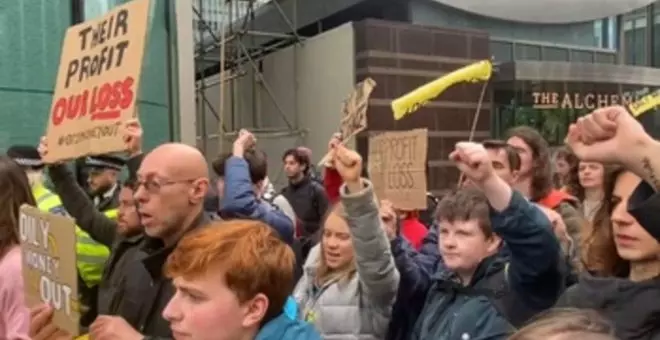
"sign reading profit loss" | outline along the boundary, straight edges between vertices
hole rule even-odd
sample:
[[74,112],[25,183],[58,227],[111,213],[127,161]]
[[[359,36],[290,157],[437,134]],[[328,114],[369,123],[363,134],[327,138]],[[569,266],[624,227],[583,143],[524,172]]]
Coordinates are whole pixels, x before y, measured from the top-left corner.
[[46,135],[49,143],[49,151],[44,161],[53,162],[88,155],[120,151],[125,148],[120,129],[123,121],[136,117],[136,101],[138,94],[142,64],[148,25],[149,0],[134,0],[117,7],[101,18],[84,22],[68,29],[65,36]]
[[23,205],[20,211],[19,230],[22,254],[23,277],[26,302],[29,307],[41,304],[49,304],[54,308],[53,321],[56,326],[74,335],[79,335],[79,321],[80,315],[78,297],[76,258],[76,247],[75,224],[72,219],[43,212],[36,208],[28,205]]
[[426,172],[428,129],[415,129],[415,130],[395,132],[386,132],[369,138],[369,148],[368,163],[369,175],[377,195],[378,199],[387,199],[391,201],[395,208],[408,211],[427,208],[426,191],[427,193]]

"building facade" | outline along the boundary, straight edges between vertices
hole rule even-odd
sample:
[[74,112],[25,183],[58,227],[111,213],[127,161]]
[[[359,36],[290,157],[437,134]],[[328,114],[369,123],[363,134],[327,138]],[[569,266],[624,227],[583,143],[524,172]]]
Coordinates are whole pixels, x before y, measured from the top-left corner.
[[[324,2],[296,0],[258,1],[259,6],[247,8],[244,1],[228,1],[231,11],[212,0],[152,0],[151,21],[139,101],[139,114],[145,127],[147,148],[171,139],[198,145],[210,158],[220,152],[222,135],[242,127],[274,131],[284,127],[296,132],[266,143],[267,151],[275,154],[295,144],[305,144],[322,151],[334,125],[336,106],[354,83],[371,76],[378,84],[368,110],[370,129],[356,138],[358,148],[366,155],[368,135],[382,131],[426,127],[430,128],[429,185],[432,190],[442,190],[455,180],[444,155],[455,141],[469,137],[475,111],[481,107],[475,139],[499,137],[511,126],[523,124],[537,127],[553,145],[562,142],[567,125],[579,116],[599,106],[629,102],[660,87],[660,1],[622,0],[609,7],[583,12],[558,6],[546,15],[555,19],[524,17],[527,7],[513,7],[506,14],[462,8],[472,1],[430,0],[341,0]],[[0,96],[3,106],[0,116],[9,123],[0,126],[0,150],[14,143],[35,143],[44,132],[64,32],[69,25],[97,17],[126,0],[69,0],[56,2],[12,1],[0,6]],[[412,116],[396,123],[388,114],[387,101],[452,70],[484,58],[493,58],[498,70],[489,83],[482,105],[478,105],[481,86],[461,84],[447,91],[443,96]],[[224,22],[231,22],[232,31],[245,45],[233,45],[232,50],[243,48],[251,52],[220,67],[219,34]],[[660,135],[660,119],[655,111],[640,118],[650,132]],[[233,81],[217,81],[220,68],[233,68],[229,74]],[[205,81],[216,77],[215,84],[227,82],[225,90],[209,87]],[[182,103],[187,92],[193,100]],[[238,21],[246,22],[239,30]]]
[[[101,15],[126,0],[65,0],[61,1],[6,1],[0,5],[0,73],[0,121],[0,152],[10,145],[19,143],[36,145],[44,133],[50,109],[54,85],[58,67],[62,41],[66,30],[69,26]],[[178,139],[178,124],[176,96],[178,89],[175,75],[177,64],[171,54],[176,48],[176,42],[169,29],[173,26],[173,1],[152,1],[152,23],[149,30],[149,39],[144,61],[138,107],[142,122],[145,126],[145,142],[148,148],[171,139]]]

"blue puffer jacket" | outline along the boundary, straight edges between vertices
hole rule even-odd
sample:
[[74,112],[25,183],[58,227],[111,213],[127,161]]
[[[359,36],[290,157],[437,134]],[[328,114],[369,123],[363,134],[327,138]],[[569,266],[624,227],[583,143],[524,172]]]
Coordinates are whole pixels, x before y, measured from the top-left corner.
[[249,166],[245,159],[238,157],[232,157],[225,163],[224,194],[220,206],[220,216],[224,218],[228,216],[239,218],[246,218],[259,220],[267,224],[277,231],[281,238],[290,245],[293,243],[294,233],[294,226],[293,221],[280,210],[258,198],[254,190],[253,184],[250,177]]
[[282,314],[273,320],[272,320],[262,327],[255,340],[322,340],[319,334],[311,324],[297,319],[291,319],[287,314]]

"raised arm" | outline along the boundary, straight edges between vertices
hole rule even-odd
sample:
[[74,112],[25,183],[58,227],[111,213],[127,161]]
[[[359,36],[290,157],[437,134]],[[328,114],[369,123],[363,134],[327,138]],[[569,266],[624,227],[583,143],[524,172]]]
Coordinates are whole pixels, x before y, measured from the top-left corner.
[[396,297],[399,281],[399,277],[390,248],[388,238],[381,222],[379,211],[374,195],[372,183],[365,179],[360,178],[362,170],[362,159],[358,153],[340,144],[331,151],[333,162],[344,183],[340,189],[341,201],[346,212],[349,229],[351,233],[357,266],[358,275],[363,293],[364,303],[374,307],[377,313],[389,316]]
[[54,190],[60,198],[64,207],[67,211],[75,220],[77,225],[91,236],[96,241],[108,247],[112,247],[115,241],[117,234],[117,225],[116,221],[108,218],[96,208],[91,200],[81,187],[77,183],[73,174],[65,165],[60,164],[48,166],[49,175],[54,186]]
[[341,197],[347,216],[347,220],[352,237],[359,279],[366,294],[372,304],[390,308],[394,302],[399,283],[399,274],[394,263],[394,259],[391,252],[388,239],[381,225],[378,207],[376,203],[371,182],[363,178],[361,190],[357,187],[347,184],[340,189]]
[[479,188],[483,191],[491,207],[490,219],[493,231],[500,236],[509,249],[510,255],[510,264],[508,270],[509,281],[516,292],[526,298],[527,302],[538,308],[548,308],[556,301],[561,290],[562,280],[559,264],[561,253],[558,241],[553,232],[550,222],[543,212],[518,193],[513,191],[507,183],[496,175],[486,151],[480,143],[457,143],[456,149],[451,156],[461,171]]
[[613,106],[599,109],[581,118],[574,124],[570,126],[566,142],[579,159],[586,161],[620,164],[643,179],[645,183],[640,184],[633,194],[629,201],[630,212],[645,229],[660,241],[660,228],[657,223],[659,219],[655,217],[660,198],[657,192],[660,188],[660,143],[644,131],[644,127],[623,106]]

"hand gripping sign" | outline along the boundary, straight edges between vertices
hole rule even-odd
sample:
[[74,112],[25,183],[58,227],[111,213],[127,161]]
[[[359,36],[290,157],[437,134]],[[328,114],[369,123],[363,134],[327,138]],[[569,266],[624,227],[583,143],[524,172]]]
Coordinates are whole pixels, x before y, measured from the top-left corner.
[[78,335],[80,314],[78,300],[75,223],[72,219],[43,212],[36,208],[28,205],[22,205],[20,212],[19,227],[23,266],[23,275],[26,303],[30,307],[42,304],[48,304],[54,308],[53,322],[57,327],[68,332],[73,335]]
[[422,86],[393,101],[391,105],[394,115],[394,119],[398,120],[411,113],[416,111],[433,99],[437,97],[448,88],[456,84],[463,82],[481,82],[490,80],[493,70],[493,66],[490,60],[483,60],[456,70],[444,76]]
[[103,17],[85,22],[69,28],[65,36],[46,135],[49,142],[49,153],[44,159],[47,163],[80,157],[86,155],[123,151],[124,145],[119,129],[122,121],[135,118],[141,71],[147,31],[150,0],[134,0],[115,8]]

